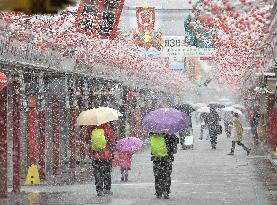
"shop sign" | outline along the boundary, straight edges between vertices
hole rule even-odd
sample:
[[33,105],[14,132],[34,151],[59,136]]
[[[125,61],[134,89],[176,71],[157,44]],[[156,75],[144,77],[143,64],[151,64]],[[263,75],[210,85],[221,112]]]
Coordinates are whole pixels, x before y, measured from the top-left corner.
[[175,58],[181,59],[185,57],[212,57],[214,53],[214,49],[212,48],[199,48],[192,46],[187,46],[185,42],[185,36],[163,36],[162,38],[164,41],[162,52],[162,56],[164,57]]
[[163,43],[161,52],[161,56],[169,59],[169,65],[171,69],[172,70],[177,71],[181,71],[185,69],[185,58],[181,55],[180,50],[181,49],[185,48],[186,44],[185,43],[185,37],[183,36],[163,36],[162,39],[163,39]]

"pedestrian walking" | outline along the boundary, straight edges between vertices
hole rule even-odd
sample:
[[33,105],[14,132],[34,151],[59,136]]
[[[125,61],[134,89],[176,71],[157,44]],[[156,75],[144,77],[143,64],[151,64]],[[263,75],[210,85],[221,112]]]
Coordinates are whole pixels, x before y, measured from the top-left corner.
[[87,129],[89,134],[88,137],[89,147],[90,157],[92,160],[92,164],[94,171],[95,183],[97,194],[97,196],[103,196],[105,193],[110,195],[114,193],[111,192],[111,178],[112,164],[112,160],[114,157],[115,144],[114,139],[114,134],[111,127],[106,123],[99,126],[91,126]]
[[192,128],[191,127],[187,127],[189,128],[185,128],[184,130],[179,131],[180,143],[183,149],[186,149],[184,148],[185,146],[185,140],[186,136],[190,136],[191,134]]
[[200,135],[199,139],[202,140],[205,135],[207,140],[208,138],[209,140],[209,135],[207,129],[208,131],[208,127],[206,123],[206,119],[205,118],[207,117],[207,113],[201,113],[199,117],[200,119],[200,127],[201,125]]
[[131,170],[132,158],[132,152],[126,152],[128,151],[123,152],[121,151],[117,151],[115,157],[114,161],[113,162],[113,167],[118,166],[120,167],[121,175],[121,182],[127,182],[128,180],[128,171]]
[[224,123],[225,131],[227,138],[230,138],[231,136],[231,129],[233,118],[231,113],[229,112],[225,112],[223,117]]
[[210,109],[210,113],[208,113],[206,119],[205,117],[206,122],[205,122],[208,126],[209,133],[210,137],[211,145],[212,149],[216,149],[217,141],[217,135],[222,133],[222,128],[220,124],[219,126],[219,122],[220,118],[214,107],[211,107]]
[[231,152],[227,155],[234,155],[235,146],[236,142],[240,147],[241,145],[246,152],[247,152],[247,155],[249,155],[251,149],[246,147],[241,141],[242,141],[243,137],[243,129],[239,117],[238,113],[233,113],[233,119],[231,135],[232,141],[232,145]]
[[253,136],[254,141],[257,146],[258,143],[258,137],[257,128],[259,124],[261,116],[260,114],[260,110],[259,107],[256,107],[254,111],[253,116],[251,122],[251,129]]
[[128,181],[128,171],[131,170],[132,160],[132,155],[136,152],[140,150],[143,146],[143,142],[140,138],[132,137],[127,137],[120,139],[116,144],[116,148],[117,152],[116,153],[115,158],[113,161],[113,167],[115,167],[119,166],[121,170],[121,181],[124,182]]
[[177,153],[177,145],[179,142],[179,140],[177,136],[173,134],[169,135],[170,134],[160,134],[150,133],[151,147],[151,159],[153,162],[153,169],[155,180],[155,194],[157,198],[162,198],[160,197],[164,196],[164,199],[169,199],[171,181],[172,165],[174,160],[174,156],[173,155]]

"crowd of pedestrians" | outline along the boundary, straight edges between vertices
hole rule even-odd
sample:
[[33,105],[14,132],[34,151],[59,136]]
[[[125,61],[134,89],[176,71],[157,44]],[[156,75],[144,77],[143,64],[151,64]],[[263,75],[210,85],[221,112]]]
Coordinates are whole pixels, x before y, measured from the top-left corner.
[[[88,127],[88,131],[87,142],[89,150],[89,154],[92,161],[92,165],[94,170],[95,184],[97,196],[112,195],[111,186],[111,174],[113,166],[119,166],[121,171],[121,182],[128,182],[128,172],[131,168],[133,153],[117,150],[116,152],[114,133],[108,122],[98,126],[94,125]],[[183,129],[178,132],[180,139],[174,134],[150,132],[149,133],[151,152],[151,160],[153,163],[153,169],[155,185],[155,194],[157,198],[169,199],[171,181],[172,165],[173,167],[174,156],[177,152],[177,146],[179,142],[184,146],[184,140],[187,136],[192,134],[192,122],[190,113],[188,113],[190,123]],[[210,139],[211,148],[216,151],[217,140],[217,136],[222,133],[222,126],[219,124],[221,119],[216,108],[211,107],[210,112],[204,113],[200,113],[199,118],[201,129],[199,139],[202,140],[203,138]],[[231,150],[229,155],[234,155],[235,147],[236,144],[243,147],[243,148],[249,156],[251,149],[242,144],[243,134],[243,130],[239,114],[234,112],[226,112],[223,117],[226,136],[231,139]],[[257,136],[257,122],[259,117],[258,112],[253,115],[252,125],[252,131],[255,140]]]

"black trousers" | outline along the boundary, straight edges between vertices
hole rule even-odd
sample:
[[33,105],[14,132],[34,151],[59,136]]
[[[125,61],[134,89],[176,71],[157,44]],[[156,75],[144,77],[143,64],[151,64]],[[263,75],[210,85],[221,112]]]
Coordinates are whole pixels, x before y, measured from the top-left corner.
[[213,130],[209,129],[209,132],[211,144],[213,146],[214,144],[214,147],[217,143],[217,134],[216,130]]
[[258,125],[253,125],[252,123],[251,128],[251,129],[253,137],[255,144],[258,144],[258,136],[257,129]]
[[250,149],[248,148],[240,141],[232,141],[232,144],[231,153],[234,153],[235,147],[236,142],[239,146],[242,146],[245,151],[248,151]]
[[109,190],[111,189],[111,178],[112,164],[112,160],[95,160],[97,161],[93,161],[92,164],[94,170],[95,184],[97,193],[98,191]]
[[153,169],[155,180],[155,186],[156,194],[161,195],[163,192],[170,193],[171,180],[172,166],[172,161],[167,159],[161,159],[157,160],[154,160],[153,163]]

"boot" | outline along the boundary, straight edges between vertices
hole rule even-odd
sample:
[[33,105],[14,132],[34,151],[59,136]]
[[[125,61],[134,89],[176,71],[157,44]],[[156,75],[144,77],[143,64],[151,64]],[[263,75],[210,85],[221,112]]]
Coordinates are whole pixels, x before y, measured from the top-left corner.
[[100,197],[104,195],[103,191],[97,191],[97,196]]
[[234,151],[232,149],[231,152],[226,155],[232,155],[233,156],[234,155]]
[[169,198],[169,193],[165,192],[162,194],[164,195],[164,199],[169,199],[170,197]]
[[156,194],[156,198],[161,199],[162,198],[162,194],[161,193],[157,193],[156,191],[155,196]]
[[247,157],[250,153],[251,149],[249,148],[245,151],[247,151]]
[[113,192],[109,190],[105,190],[104,189],[103,194],[108,195],[113,195]]
[[216,144],[213,143],[211,146],[213,147],[211,148],[215,150],[216,148]]

